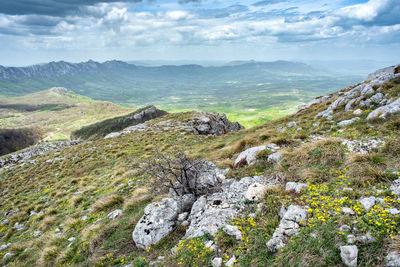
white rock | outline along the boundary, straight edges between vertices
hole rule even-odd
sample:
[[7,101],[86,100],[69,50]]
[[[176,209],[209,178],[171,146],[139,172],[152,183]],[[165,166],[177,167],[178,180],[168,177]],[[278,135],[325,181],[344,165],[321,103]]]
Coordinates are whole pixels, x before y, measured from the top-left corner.
[[400,267],[400,253],[396,251],[393,251],[387,254],[385,261],[386,261],[386,266],[389,267]]
[[282,154],[280,152],[276,152],[268,156],[268,162],[275,163],[276,163],[282,159]]
[[292,122],[287,123],[287,127],[290,128],[292,128],[296,126],[298,124],[294,121],[290,121]]
[[296,193],[300,193],[302,189],[304,189],[308,187],[309,186],[305,183],[288,182],[286,185],[285,190],[286,191],[294,190]]
[[235,159],[234,165],[235,167],[240,163],[245,161],[248,165],[253,165],[256,161],[256,157],[258,153],[266,149],[268,147],[264,145],[263,146],[259,146],[250,148],[240,153],[236,160]]
[[113,220],[119,216],[123,214],[121,213],[123,213],[121,209],[116,209],[118,210],[115,210],[109,213],[107,216],[110,220]]
[[7,243],[9,244],[4,244],[0,246],[0,251],[1,251],[11,246],[11,243]]
[[357,239],[358,241],[364,243],[370,243],[375,241],[375,239],[371,234],[370,232],[365,233],[367,234],[357,237]]
[[373,207],[374,206],[376,201],[375,197],[371,196],[372,197],[366,197],[359,200],[359,202],[363,207],[367,212],[371,207]]
[[356,240],[356,237],[354,235],[350,234],[348,235],[347,236],[347,242],[350,244],[354,244]]
[[257,183],[253,183],[255,184],[250,185],[248,189],[245,193],[245,198],[250,201],[257,201],[261,199],[264,195],[267,188],[267,186]]
[[160,202],[154,202],[150,204],[145,208],[143,217],[139,221],[136,226],[132,234],[133,240],[138,248],[146,249],[150,246],[155,244],[171,232],[172,232],[176,225],[176,220],[180,211],[178,203],[175,199],[169,198],[165,198]]
[[212,262],[212,266],[215,267],[221,267],[222,265],[222,258],[218,257],[217,257],[213,259]]
[[400,210],[399,210],[395,208],[390,208],[392,209],[387,209],[391,215],[395,215],[400,214]]
[[105,139],[114,138],[119,136],[123,133],[117,132],[114,132],[110,133],[103,138]]
[[14,226],[14,227],[17,231],[21,231],[25,229],[24,223],[23,225],[21,222],[21,224],[18,222],[16,222]]
[[373,111],[368,114],[367,119],[368,120],[376,118],[380,118],[387,119],[385,118],[389,115],[397,112],[400,111],[400,98],[398,98],[398,99],[391,103],[387,105],[380,107],[377,109]]
[[352,209],[347,207],[343,207],[342,210],[343,213],[347,214],[354,215],[355,213]]
[[356,121],[360,120],[360,118],[359,117],[355,117],[349,120],[345,120],[338,123],[338,126],[345,127],[343,126],[347,126],[355,122]]
[[227,225],[223,228],[223,230],[224,232],[231,236],[233,236],[237,239],[235,240],[241,240],[242,238],[242,234],[240,230],[239,230],[237,226]]
[[13,256],[15,254],[10,253],[6,253],[3,257],[3,259],[5,259]]
[[76,240],[76,238],[75,237],[71,237],[67,240],[70,242],[72,242]]
[[189,214],[188,212],[184,212],[178,215],[178,219],[177,220],[181,222],[185,221],[187,218]]
[[355,267],[357,266],[358,250],[357,246],[353,245],[349,246],[340,246],[340,254],[343,262],[346,266]]
[[269,251],[274,252],[284,247],[285,243],[289,240],[290,236],[292,236],[298,233],[300,226],[299,224],[301,221],[306,219],[307,213],[306,209],[302,207],[294,205],[290,205],[285,213],[282,218],[271,239],[266,242],[266,245]]
[[356,109],[353,113],[353,114],[358,116],[362,114],[362,110],[360,109]]
[[234,254],[229,260],[230,261],[228,261],[224,264],[228,267],[229,267],[233,266],[236,260],[236,258]]

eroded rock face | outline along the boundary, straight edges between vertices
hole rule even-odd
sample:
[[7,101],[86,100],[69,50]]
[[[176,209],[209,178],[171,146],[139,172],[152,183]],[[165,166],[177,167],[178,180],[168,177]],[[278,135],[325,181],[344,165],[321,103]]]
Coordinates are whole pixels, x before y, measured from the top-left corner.
[[399,267],[400,265],[400,253],[396,251],[392,251],[391,253],[390,251],[386,257],[385,262],[386,260],[386,266],[389,267]]
[[306,208],[295,205],[290,205],[287,210],[284,214],[278,227],[275,231],[272,237],[266,244],[269,251],[274,252],[278,251],[279,249],[283,248],[288,241],[290,237],[298,233],[299,232],[300,224],[301,220],[305,220],[307,216],[307,212]]
[[236,132],[245,128],[237,122],[230,122],[227,118],[225,114],[213,113],[202,113],[204,114],[192,121],[193,130],[195,134],[204,135],[212,135],[217,136],[222,135],[229,132]]
[[388,115],[398,112],[400,112],[400,98],[398,98],[398,99],[391,103],[387,105],[380,107],[377,109],[368,114],[367,118],[368,120],[377,118],[381,118],[385,119]]
[[[385,118],[389,114],[396,112],[400,110],[400,101],[398,98],[395,102],[391,103],[379,90],[380,85],[396,77],[400,76],[400,73],[395,73],[395,70],[399,65],[379,70],[372,74],[370,74],[364,82],[356,86],[345,91],[338,92],[329,96],[326,100],[335,99],[326,110],[323,111],[316,115],[315,118],[323,117],[322,118],[332,119],[332,115],[337,107],[345,105],[345,111],[350,111],[354,106],[358,106],[366,108],[370,108],[372,104],[381,107],[371,112],[368,116],[368,119],[379,117]],[[305,108],[313,104],[319,101],[313,100],[312,102],[304,107]],[[302,107],[298,110],[304,109]]]

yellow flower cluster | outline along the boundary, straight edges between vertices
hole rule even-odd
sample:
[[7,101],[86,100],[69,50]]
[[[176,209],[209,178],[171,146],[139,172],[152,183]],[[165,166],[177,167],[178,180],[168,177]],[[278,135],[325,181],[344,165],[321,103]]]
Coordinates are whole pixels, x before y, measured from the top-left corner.
[[206,248],[204,242],[199,238],[192,239],[186,239],[180,242],[176,250],[175,250],[177,261],[178,259],[178,265],[187,266],[193,265],[198,266],[206,265],[205,263],[210,259],[212,255],[212,251],[210,248]]
[[[400,201],[396,199],[394,195],[387,191],[388,186],[384,184],[376,186],[381,190],[363,191],[363,195],[373,195],[377,197],[381,197],[381,201],[377,201],[375,205],[370,210],[366,211],[359,202],[346,196],[346,192],[356,190],[352,188],[350,190],[351,183],[348,182],[345,174],[348,171],[345,169],[341,170],[332,170],[332,173],[338,174],[338,178],[334,182],[327,184],[310,184],[308,181],[308,187],[303,193],[299,200],[308,207],[309,219],[300,223],[304,225],[306,222],[311,229],[318,224],[331,222],[336,223],[343,220],[347,216],[351,216],[351,222],[364,232],[370,232],[377,235],[381,234],[392,237],[399,234],[400,230],[398,226],[400,222],[400,215],[391,215],[388,209],[399,208]],[[343,211],[344,207],[350,208],[355,213],[352,215],[345,215]],[[371,186],[369,182],[363,184],[363,187]],[[344,235],[343,231],[337,233]]]

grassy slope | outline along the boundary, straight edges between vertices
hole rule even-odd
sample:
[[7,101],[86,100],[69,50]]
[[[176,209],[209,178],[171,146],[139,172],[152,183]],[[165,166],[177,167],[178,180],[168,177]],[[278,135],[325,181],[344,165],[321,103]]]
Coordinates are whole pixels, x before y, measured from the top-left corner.
[[[3,171],[0,186],[1,212],[19,210],[0,226],[1,243],[11,242],[12,246],[0,254],[10,252],[15,255],[2,262],[14,262],[17,266],[36,265],[122,266],[132,261],[135,266],[146,266],[148,261],[167,254],[185,232],[180,228],[148,251],[143,251],[136,249],[131,238],[131,234],[145,207],[150,201],[162,197],[152,195],[145,177],[139,176],[131,166],[151,156],[155,148],[167,154],[180,150],[187,151],[193,157],[205,157],[223,167],[229,167],[240,152],[249,147],[261,144],[276,143],[284,147],[284,158],[278,166],[271,165],[265,160],[269,152],[259,155],[260,162],[256,165],[235,170],[228,173],[232,177],[240,177],[257,174],[273,175],[280,172],[285,174],[287,181],[304,181],[314,185],[301,194],[286,193],[280,188],[271,188],[263,201],[262,210],[257,212],[254,220],[246,216],[231,223],[242,227],[243,240],[237,241],[221,232],[215,237],[205,237],[182,244],[176,256],[167,257],[161,266],[176,266],[180,262],[184,265],[208,265],[214,253],[204,249],[204,241],[213,238],[221,250],[218,254],[226,259],[234,254],[240,256],[238,264],[242,266],[264,266],[268,263],[274,266],[286,266],[289,261],[292,266],[314,265],[319,266],[341,266],[338,246],[345,243],[345,233],[338,232],[337,226],[345,223],[359,228],[362,233],[369,231],[376,237],[375,241],[367,245],[357,243],[360,249],[359,262],[361,266],[381,266],[388,246],[399,246],[399,216],[386,216],[382,211],[367,212],[361,209],[354,218],[341,215],[328,216],[330,209],[336,210],[344,206],[358,207],[355,202],[360,196],[377,195],[389,200],[387,206],[399,208],[399,203],[385,190],[391,181],[398,176],[392,173],[400,170],[400,119],[397,115],[385,121],[379,120],[366,123],[365,119],[367,112],[362,113],[361,120],[340,132],[327,121],[319,119],[319,127],[312,126],[314,115],[327,107],[330,103],[321,103],[299,113],[249,129],[219,137],[186,135],[175,132],[127,134],[116,138],[91,142],[53,152],[37,158],[37,165],[28,164],[13,170]],[[292,240],[287,248],[275,254],[268,253],[264,244],[279,223],[278,211],[281,205],[290,203],[307,204],[312,208],[311,216],[298,236]],[[346,148],[337,140],[338,136],[352,140],[379,138],[386,141],[387,145],[366,156],[346,153]],[[151,123],[167,120],[185,120],[191,117],[191,113],[171,114],[156,120]],[[278,129],[294,119],[304,129],[297,132],[293,129],[282,132]],[[117,208],[123,209],[124,214],[113,221],[106,218],[107,213]],[[16,222],[24,223],[28,230],[20,232],[12,228]],[[334,118],[335,123],[350,116],[339,110]],[[308,143],[311,134],[322,135],[325,140]],[[64,159],[50,163],[45,161],[57,157],[61,154]],[[249,204],[248,213],[256,211],[256,205]],[[30,211],[44,212],[40,215],[29,216]],[[38,230],[43,231],[40,237],[32,236]],[[351,187],[354,191],[346,192],[343,187]],[[76,237],[75,241],[67,241],[71,237]],[[344,201],[332,201],[346,197]],[[384,189],[380,194],[377,188]]]
[[126,108],[107,102],[93,100],[89,98],[71,93],[61,94],[55,92],[50,89],[43,91],[23,96],[11,98],[0,98],[0,128],[19,128],[23,125],[25,127],[41,127],[46,133],[48,139],[57,140],[69,138],[71,132],[84,126],[98,121],[132,112],[132,109]]

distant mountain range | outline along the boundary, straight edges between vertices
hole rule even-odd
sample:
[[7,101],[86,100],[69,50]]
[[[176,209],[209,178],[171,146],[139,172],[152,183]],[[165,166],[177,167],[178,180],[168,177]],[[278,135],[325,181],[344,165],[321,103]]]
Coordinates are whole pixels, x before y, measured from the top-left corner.
[[53,87],[64,87],[74,92],[94,99],[111,101],[116,103],[139,108],[148,105],[154,105],[168,111],[173,111],[199,109],[199,110],[224,112],[238,120],[246,126],[254,125],[271,118],[290,113],[297,105],[306,103],[318,95],[323,95],[353,83],[360,81],[365,77],[346,75],[339,76],[303,63],[286,61],[263,62],[251,61],[235,61],[221,66],[204,66],[195,64],[181,65],[142,66],[115,60],[101,63],[90,60],[82,63],[71,63],[63,61],[53,62],[25,67],[6,67],[0,66],[0,97],[20,96],[44,90]]
[[216,70],[225,74],[229,74],[238,70],[242,70],[254,71],[252,70],[275,72],[284,72],[292,74],[305,74],[307,75],[319,73],[319,71],[307,65],[302,63],[283,61],[267,62],[245,61],[235,61],[223,66],[215,67],[204,67],[200,65],[193,64],[181,65],[165,65],[156,67],[152,66],[139,66],[121,61],[114,60],[101,63],[91,60],[86,62],[72,63],[62,61],[40,64],[24,67],[5,67],[0,65],[0,80],[12,80],[24,78],[51,78],[66,75],[81,75],[85,73],[95,72],[99,73],[111,70],[127,70],[136,71],[142,73],[151,73],[170,72],[175,73],[196,72],[200,75],[204,74],[208,75]]

